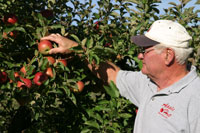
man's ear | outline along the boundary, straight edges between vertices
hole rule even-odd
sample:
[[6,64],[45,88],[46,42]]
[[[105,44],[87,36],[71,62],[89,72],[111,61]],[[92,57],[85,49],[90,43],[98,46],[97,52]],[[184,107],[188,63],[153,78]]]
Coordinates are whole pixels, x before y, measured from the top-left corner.
[[175,59],[175,53],[173,49],[169,48],[166,49],[165,58],[165,64],[168,66],[174,63]]

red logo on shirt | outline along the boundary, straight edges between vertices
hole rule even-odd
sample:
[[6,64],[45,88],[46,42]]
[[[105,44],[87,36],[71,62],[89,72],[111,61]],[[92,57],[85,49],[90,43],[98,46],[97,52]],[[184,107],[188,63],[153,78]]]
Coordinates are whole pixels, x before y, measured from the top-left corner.
[[168,118],[172,116],[172,112],[176,109],[168,104],[163,104],[159,112],[157,113],[159,114],[165,118]]

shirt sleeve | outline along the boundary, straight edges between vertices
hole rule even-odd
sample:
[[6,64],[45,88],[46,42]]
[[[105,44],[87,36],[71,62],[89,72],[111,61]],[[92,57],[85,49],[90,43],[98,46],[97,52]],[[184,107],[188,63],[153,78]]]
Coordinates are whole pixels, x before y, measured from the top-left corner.
[[122,96],[128,99],[134,104],[137,106],[139,106],[142,96],[142,94],[148,82],[148,80],[147,76],[146,76],[140,72],[125,71],[121,70],[120,70],[117,75],[116,83],[117,87],[118,88],[121,95]]

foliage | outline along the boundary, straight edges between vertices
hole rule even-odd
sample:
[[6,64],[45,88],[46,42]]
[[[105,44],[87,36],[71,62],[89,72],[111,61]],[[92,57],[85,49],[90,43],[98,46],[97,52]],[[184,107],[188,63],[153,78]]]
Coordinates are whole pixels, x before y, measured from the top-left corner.
[[[113,83],[106,85],[92,74],[84,64],[86,57],[90,62],[95,61],[97,64],[106,60],[111,60],[123,69],[130,70],[140,70],[141,64],[137,57],[136,46],[130,42],[131,35],[141,34],[145,32],[153,22],[158,19],[170,19],[178,21],[186,27],[193,39],[190,45],[194,48],[194,52],[191,56],[190,61],[194,65],[200,70],[199,61],[200,53],[199,42],[200,30],[198,14],[199,10],[194,11],[193,7],[185,8],[189,0],[182,0],[181,4],[171,3],[171,7],[165,10],[165,14],[159,15],[159,11],[157,7],[161,0],[129,0],[125,1],[121,0],[115,0],[115,3],[111,0],[98,0],[96,5],[90,0],[85,0],[84,3],[74,0],[61,1],[57,0],[37,0],[33,1],[11,0],[0,0],[0,69],[8,74],[7,82],[0,84],[0,131],[17,132],[54,132],[79,132],[83,133],[90,132],[132,132],[135,116],[136,107],[126,99],[120,96],[116,87]],[[37,46],[41,37],[53,33],[59,33],[78,42],[80,46],[74,48],[75,52],[67,55],[43,55],[39,52]],[[53,72],[53,77],[49,77],[41,86],[34,84],[33,79],[35,74],[40,71],[45,73],[49,66]],[[17,72],[22,77],[31,80],[32,84],[31,88],[18,86],[18,82],[23,80],[14,74]],[[17,17],[17,23],[11,24],[5,23],[4,16],[8,14],[15,14]],[[76,81],[83,81],[85,86],[83,91],[78,93],[70,90],[77,89]],[[52,64],[49,63],[46,56],[51,56],[56,59],[56,63]],[[57,60],[60,59],[67,59],[67,67]],[[83,53],[82,59],[76,56],[77,53]],[[24,65],[26,73],[19,71]],[[81,49],[82,44],[87,49]],[[53,42],[55,48],[58,45]]]

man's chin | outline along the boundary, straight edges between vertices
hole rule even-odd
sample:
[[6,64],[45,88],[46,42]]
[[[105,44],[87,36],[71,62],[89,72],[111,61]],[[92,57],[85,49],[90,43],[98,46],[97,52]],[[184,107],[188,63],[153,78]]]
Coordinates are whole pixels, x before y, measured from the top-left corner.
[[141,72],[146,75],[147,74],[145,69],[143,68],[142,67]]
[[144,75],[148,75],[149,73],[145,70],[147,69],[143,69],[142,67],[141,71]]

